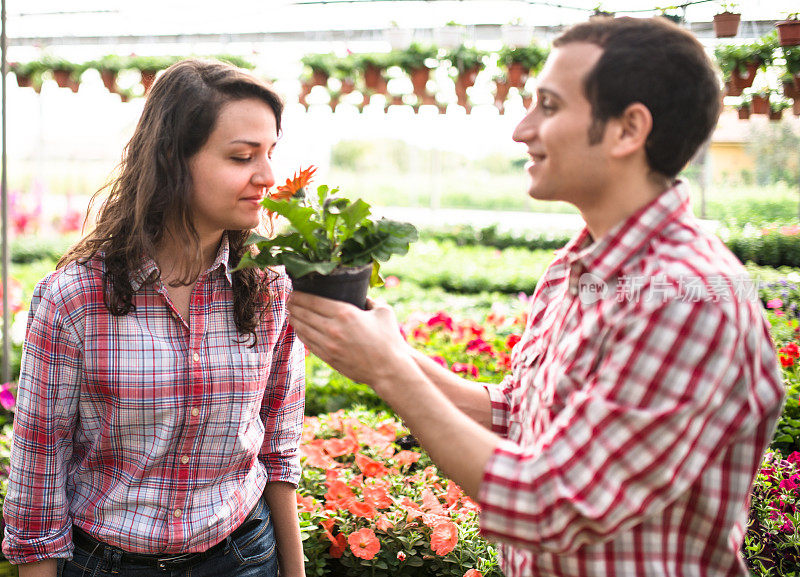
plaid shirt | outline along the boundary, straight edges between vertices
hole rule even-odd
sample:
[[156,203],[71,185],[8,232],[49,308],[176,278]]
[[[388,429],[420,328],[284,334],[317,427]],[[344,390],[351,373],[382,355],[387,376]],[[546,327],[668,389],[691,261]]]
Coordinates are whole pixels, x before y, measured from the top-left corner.
[[479,496],[482,534],[501,542],[502,565],[506,576],[624,576],[748,575],[740,555],[751,485],[781,410],[784,388],[766,323],[754,289],[741,265],[716,237],[701,230],[690,212],[688,194],[679,183],[593,244],[586,229],[560,251],[538,285],[525,333],[512,354],[513,372],[500,386],[489,386],[494,431],[505,436],[486,466]]
[[288,323],[285,305],[291,286],[284,274],[269,286],[270,306],[257,329],[258,345],[250,349],[235,327],[227,241],[223,241],[213,266],[199,278],[191,298],[189,318],[183,320],[169,300],[163,283],[144,284],[157,267],[151,259],[132,276],[135,311],[123,316],[111,316],[103,304],[101,259],[85,265],[69,264],[38,283],[32,301],[19,386],[8,492],[4,508],[6,528],[3,552],[14,564],[72,555],[72,523],[101,540],[130,552],[171,554],[202,551],[219,542],[238,526],[260,497],[267,482],[282,481],[297,485],[300,476],[298,450],[304,407],[304,350]]

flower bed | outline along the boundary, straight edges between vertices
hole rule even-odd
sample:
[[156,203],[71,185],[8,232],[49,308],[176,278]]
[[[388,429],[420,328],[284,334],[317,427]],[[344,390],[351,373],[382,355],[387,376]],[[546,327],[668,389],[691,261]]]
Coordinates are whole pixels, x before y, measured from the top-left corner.
[[454,482],[444,479],[400,423],[384,413],[361,411],[339,411],[328,415],[306,418],[301,449],[303,471],[298,500],[307,574],[311,576],[451,576],[458,577],[501,576],[495,548],[479,536],[477,513],[479,508]]

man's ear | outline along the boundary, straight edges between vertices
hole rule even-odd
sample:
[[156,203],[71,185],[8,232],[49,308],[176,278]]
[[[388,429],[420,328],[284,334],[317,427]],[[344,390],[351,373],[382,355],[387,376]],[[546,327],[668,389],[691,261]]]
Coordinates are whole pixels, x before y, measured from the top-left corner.
[[652,116],[648,108],[643,103],[635,102],[628,106],[622,114],[613,120],[613,128],[610,152],[614,156],[623,157],[644,149],[646,141],[652,129]]

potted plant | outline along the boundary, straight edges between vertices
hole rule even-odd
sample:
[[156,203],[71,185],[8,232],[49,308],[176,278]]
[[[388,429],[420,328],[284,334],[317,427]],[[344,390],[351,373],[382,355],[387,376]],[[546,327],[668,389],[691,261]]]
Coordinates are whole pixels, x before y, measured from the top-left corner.
[[344,301],[365,309],[367,288],[383,284],[379,272],[379,262],[388,260],[393,254],[406,254],[409,244],[417,239],[418,233],[413,225],[385,219],[375,221],[370,218],[370,206],[360,198],[354,202],[337,195],[338,188],[332,189],[322,184],[313,192],[306,189],[316,168],[310,167],[298,173],[261,202],[271,216],[280,215],[289,222],[288,230],[268,239],[255,233],[248,242],[257,248],[257,254],[246,252],[237,268],[256,266],[262,268],[283,265],[292,280],[294,289]]
[[779,44],[782,46],[793,46],[800,45],[800,12],[796,12],[788,14],[787,19],[776,23],[776,27],[778,32]]
[[358,55],[357,59],[358,67],[361,71],[366,91],[386,94],[386,81],[383,75],[384,70],[389,66],[388,53],[363,53]]
[[221,61],[226,62],[234,66],[247,70],[252,70],[255,68],[255,64],[246,58],[242,56],[233,54],[224,53],[214,55],[214,58]]
[[345,56],[336,58],[333,64],[333,69],[332,73],[333,77],[340,81],[341,85],[340,91],[343,95],[352,93],[356,84],[355,77],[356,62],[354,57],[351,53]]
[[770,101],[771,95],[769,90],[765,90],[756,92],[751,95],[751,114],[768,115],[770,111]]
[[506,71],[506,80],[511,87],[522,88],[527,80],[529,74],[538,72],[543,65],[547,57],[548,53],[547,49],[541,47],[537,44],[532,44],[522,47],[514,47],[504,46],[500,51],[498,55],[498,64]]
[[14,63],[10,65],[10,69],[15,73],[17,80],[18,87],[32,87],[38,93],[41,89],[43,72],[47,70],[47,66],[40,60],[33,60],[25,63]]
[[80,66],[66,59],[49,55],[45,55],[42,59],[42,63],[51,73],[58,86],[62,88],[71,88],[77,80],[78,84],[81,70]]
[[774,121],[781,120],[784,110],[790,108],[791,104],[788,100],[780,98],[781,99],[772,99],[769,104],[769,112],[768,116],[769,120]]
[[326,54],[313,53],[304,55],[301,59],[302,64],[310,71],[312,81],[311,86],[326,86],[329,77],[332,76],[336,59],[335,55],[331,53]]
[[745,45],[730,44],[726,45],[720,45],[715,48],[715,58],[727,83],[728,95],[738,96],[742,90],[751,86],[759,69],[763,68],[772,63],[776,42],[771,36],[767,35],[759,41]]
[[438,52],[437,48],[433,46],[424,46],[413,41],[406,49],[392,52],[390,58],[391,62],[395,65],[399,66],[403,71],[407,73],[411,80],[414,94],[421,100],[427,92],[426,86],[430,76],[430,69],[436,65],[436,59]]
[[716,37],[720,38],[733,37],[737,35],[741,18],[741,14],[735,11],[737,2],[720,2],[720,9],[723,10],[713,16],[713,27]]
[[790,47],[781,47],[781,51],[784,57],[787,74],[791,77],[797,89],[800,89],[800,46],[792,46]]
[[739,120],[745,120],[749,119],[751,113],[750,108],[750,104],[749,100],[743,100],[740,104],[736,106]]
[[109,54],[102,57],[98,60],[92,62],[91,66],[98,70],[104,85],[109,92],[115,93],[119,90],[116,83],[118,75],[121,71],[129,67],[129,58],[113,54]]
[[462,44],[458,47],[447,52],[446,58],[450,63],[452,72],[455,72],[455,88],[458,104],[468,108],[467,89],[474,85],[477,75],[484,66],[483,59],[488,54],[473,47]]
[[141,83],[144,89],[144,95],[148,93],[155,79],[157,73],[162,70],[167,68],[175,62],[178,58],[162,56],[131,56],[130,67],[139,70],[141,78]]

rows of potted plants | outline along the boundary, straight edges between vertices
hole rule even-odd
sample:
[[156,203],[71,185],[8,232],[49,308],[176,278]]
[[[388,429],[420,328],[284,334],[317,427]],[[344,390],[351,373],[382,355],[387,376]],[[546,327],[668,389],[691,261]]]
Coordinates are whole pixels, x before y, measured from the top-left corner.
[[496,104],[501,109],[511,87],[522,91],[526,80],[540,70],[547,56],[548,50],[536,44],[524,46],[508,46],[496,53],[482,51],[464,43],[452,49],[442,49],[435,46],[411,42],[408,47],[384,53],[350,53],[341,57],[334,54],[307,54],[302,59],[304,70],[301,80],[300,102],[306,105],[306,98],[314,86],[322,86],[328,89],[333,107],[338,103],[340,97],[357,89],[364,96],[363,107],[374,93],[387,95],[387,105],[406,102],[400,94],[388,94],[388,81],[401,75],[407,77],[412,85],[413,104],[416,108],[422,104],[437,104],[434,94],[429,88],[432,70],[444,67],[454,84],[458,104],[469,110],[471,106],[468,91],[475,83],[478,74],[489,64],[496,63],[500,72],[494,79],[496,87]]
[[[180,58],[176,56],[153,56],[108,54],[94,60],[77,62],[45,53],[40,58],[23,62],[11,62],[9,68],[14,72],[19,87],[30,87],[39,92],[44,80],[51,78],[56,81],[59,87],[68,88],[77,93],[83,73],[90,69],[97,70],[105,86],[109,92],[120,94],[125,99],[135,94],[131,89],[123,89],[116,84],[120,73],[127,71],[138,72],[144,95],[148,92],[158,72],[168,67]],[[214,58],[230,62],[240,67],[251,69],[255,66],[244,57],[228,54],[217,54]]]

